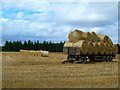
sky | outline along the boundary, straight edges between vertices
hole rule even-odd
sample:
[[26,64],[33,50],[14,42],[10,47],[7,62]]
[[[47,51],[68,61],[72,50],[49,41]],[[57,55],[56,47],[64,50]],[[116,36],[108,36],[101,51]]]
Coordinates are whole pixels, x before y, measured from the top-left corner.
[[0,22],[2,27],[0,27],[3,30],[0,32],[2,35],[2,40],[0,40],[0,45],[4,45],[5,41],[8,40],[12,41],[21,40],[21,41],[28,40],[36,41],[39,40],[40,42],[47,41],[57,42],[64,41],[68,40],[67,35],[72,31],[76,29],[79,29],[83,31],[88,32],[94,31],[98,34],[104,34],[110,36],[110,37],[114,43],[118,43],[118,3],[116,2],[61,2],[41,1],[29,1],[25,2],[25,0],[19,1],[19,2],[16,0],[12,1],[2,1],[2,3],[0,11]]

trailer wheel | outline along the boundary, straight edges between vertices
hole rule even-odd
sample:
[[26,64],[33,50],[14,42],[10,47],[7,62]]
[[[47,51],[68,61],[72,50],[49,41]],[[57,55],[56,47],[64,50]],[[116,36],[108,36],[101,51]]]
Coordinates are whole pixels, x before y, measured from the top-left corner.
[[87,60],[86,56],[81,56],[79,60],[80,63],[84,64],[88,61]]
[[106,62],[109,62],[109,56],[106,57]]
[[103,61],[107,61],[107,56],[104,56],[103,59]]
[[73,59],[72,55],[68,55],[66,60],[62,61],[62,64],[66,64],[64,63],[69,62],[73,63],[74,62]]
[[110,62],[113,61],[113,56],[110,56]]
[[107,62],[109,62],[113,61],[113,57],[111,56],[107,56],[106,61]]
[[69,55],[67,56],[67,60],[71,59],[72,57],[73,56]]
[[75,58],[71,55],[70,54],[67,58],[68,62],[73,63],[75,61],[73,59]]
[[95,60],[95,56],[91,56],[89,57],[90,61],[90,62],[94,62]]

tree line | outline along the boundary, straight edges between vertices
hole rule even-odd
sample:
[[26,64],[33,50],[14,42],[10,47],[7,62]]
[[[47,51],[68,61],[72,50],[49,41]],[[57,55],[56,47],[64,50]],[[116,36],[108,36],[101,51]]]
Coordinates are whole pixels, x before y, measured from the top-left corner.
[[[26,41],[23,42],[23,43],[20,41],[12,41],[14,42],[10,41],[6,41],[4,46],[2,46],[2,51],[20,51],[20,49],[27,50],[46,50],[52,52],[62,52],[63,50],[63,46],[64,42],[55,43],[50,41],[51,42],[43,41],[42,43],[37,40],[38,41],[33,42],[30,40]],[[120,44],[117,44],[118,48],[118,52],[120,55]]]
[[64,42],[55,43],[50,41],[51,42],[43,41],[42,43],[38,41],[33,42],[30,40],[26,41],[23,41],[25,42],[19,41],[6,41],[4,46],[2,47],[2,51],[20,51],[21,49],[26,50],[46,50],[52,52],[62,52],[63,50],[63,46]]

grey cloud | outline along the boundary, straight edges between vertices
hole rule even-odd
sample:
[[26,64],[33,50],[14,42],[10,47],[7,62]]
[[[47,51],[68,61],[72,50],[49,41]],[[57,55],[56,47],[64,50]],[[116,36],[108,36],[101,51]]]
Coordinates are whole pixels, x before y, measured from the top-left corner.
[[[60,18],[56,18],[57,21],[58,19],[58,23],[71,25],[75,26],[86,27],[100,27],[108,25],[110,25],[116,22],[118,18],[116,17],[118,17],[117,10],[117,3],[89,3],[85,8],[83,12],[80,12],[81,9],[79,7],[83,7],[82,6],[78,6],[81,5],[81,3],[79,3],[79,5],[77,6],[76,4],[76,8],[72,9],[72,10],[70,9],[74,7],[69,8],[69,10],[68,12],[66,8],[65,7],[64,11],[61,11],[55,14],[59,14],[55,16]],[[74,9],[77,9],[78,8],[80,9],[76,10]]]
[[[36,4],[27,4],[23,3],[25,4],[18,4],[22,6],[16,7],[18,6],[12,6],[8,5],[5,7],[4,8],[12,7],[13,8],[18,7],[16,8],[21,8],[27,10],[39,11],[43,11],[43,13],[37,13],[29,15],[19,14],[18,16],[19,20],[5,20],[7,21],[2,22],[3,26],[3,41],[8,40],[27,40],[29,39],[34,40],[38,40],[42,41],[46,40],[57,41],[63,41],[67,39],[67,34],[71,31],[75,29],[79,29],[86,31],[95,30],[96,27],[98,31],[96,32],[105,34],[110,35],[110,36],[116,43],[117,37],[117,32],[115,32],[117,25],[114,24],[119,20],[116,19],[118,19],[116,3],[88,3],[83,5],[82,3],[76,3],[78,4],[72,3],[60,3],[54,4],[56,3],[48,4],[44,4],[41,6],[39,5],[42,5],[38,3]],[[33,6],[29,7],[27,7],[31,5]],[[21,18],[24,20],[20,20]],[[25,16],[24,17],[24,18],[21,17]],[[25,17],[25,21],[24,19]]]

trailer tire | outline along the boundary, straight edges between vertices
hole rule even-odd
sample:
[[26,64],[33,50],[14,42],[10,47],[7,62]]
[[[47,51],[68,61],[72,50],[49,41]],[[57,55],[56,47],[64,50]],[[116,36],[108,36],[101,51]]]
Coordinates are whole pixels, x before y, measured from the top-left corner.
[[73,55],[69,55],[67,58],[67,62],[73,63],[74,61],[74,56]]
[[95,56],[91,56],[89,57],[90,61],[90,62],[94,62],[95,60]]
[[80,63],[84,64],[88,61],[87,60],[86,56],[81,56],[79,60]]
[[104,56],[103,59],[103,61],[107,61],[107,56]]
[[106,62],[110,62],[111,60],[111,56],[107,56],[106,61]]
[[113,60],[113,56],[110,56],[110,62],[114,61]]

